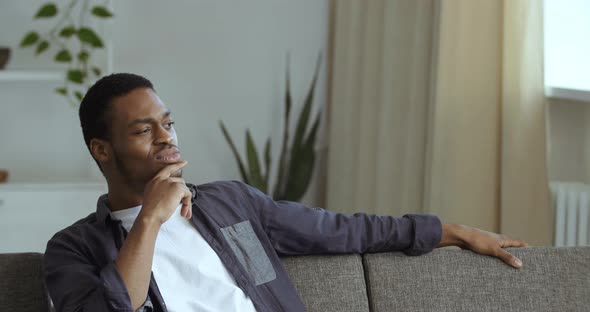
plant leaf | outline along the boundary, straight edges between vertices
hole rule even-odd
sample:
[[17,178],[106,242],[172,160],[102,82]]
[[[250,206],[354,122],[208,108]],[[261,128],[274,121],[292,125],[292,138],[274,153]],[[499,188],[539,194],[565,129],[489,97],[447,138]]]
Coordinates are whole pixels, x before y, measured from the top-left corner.
[[56,88],[55,91],[57,93],[65,96],[66,94],[67,96],[67,89],[66,87],[62,87],[60,88]]
[[102,41],[98,35],[91,29],[87,27],[81,27],[78,31],[77,33],[78,37],[81,42],[90,44],[92,47],[99,48],[104,46]]
[[321,60],[321,56],[318,56],[318,58],[312,82],[304,103],[304,106],[299,116],[299,119],[297,125],[296,132],[293,144],[293,149],[300,147],[305,136],[307,128],[309,117],[311,110],[313,102],[314,93],[319,71]]
[[67,38],[71,37],[72,35],[76,33],[76,30],[74,26],[72,25],[70,25],[65,27],[60,31],[59,36]]
[[273,199],[276,200],[280,200],[284,198],[284,186],[287,184],[283,181],[287,178],[285,178],[286,165],[284,161],[280,161],[285,159],[285,155],[287,154],[283,151],[282,151],[280,156],[278,168],[276,182],[275,180],[275,185],[273,191]]
[[313,79],[297,123],[297,127],[295,137],[291,149],[291,153],[287,175],[286,185],[283,199],[293,201],[299,201],[306,191],[312,178],[315,161],[315,139],[321,115],[318,115],[304,144],[304,139],[311,111],[313,101],[313,97],[319,71],[321,60],[321,54],[317,61]]
[[48,49],[50,44],[49,43],[48,41],[44,40],[39,43],[36,50],[36,55],[39,55]]
[[286,187],[285,200],[298,201],[304,196],[312,179],[315,165],[316,154],[315,153],[315,144],[321,118],[321,111],[316,117],[309,134],[304,143],[299,149],[293,151],[292,160],[290,164],[289,180]]
[[109,18],[113,16],[113,15],[106,7],[102,6],[94,6],[91,12],[94,16],[102,18]]
[[72,59],[72,57],[69,51],[65,49],[61,49],[55,56],[55,61],[58,62],[70,62]]
[[20,43],[20,47],[25,47],[30,46],[34,44],[39,40],[39,36],[37,32],[33,31],[30,31],[24,36]]
[[80,84],[82,84],[84,79],[84,73],[80,70],[68,70],[67,73],[67,79],[72,82]]
[[249,184],[249,178],[246,172],[244,165],[235,145],[222,121],[220,119],[219,123],[220,127],[225,138],[229,145],[238,165],[240,173],[242,177],[243,182]]
[[101,77],[101,72],[100,68],[96,67],[92,67],[92,70],[95,75],[99,77],[100,75]]
[[47,3],[42,6],[37,12],[34,18],[48,18],[53,17],[57,14],[58,10],[56,5],[53,3]]
[[311,180],[315,163],[315,152],[312,146],[304,146],[301,148],[292,150],[291,160],[289,164],[289,178],[286,182],[285,194],[283,199],[291,201],[300,201],[307,189]]
[[83,97],[83,94],[79,91],[75,91],[74,94],[78,101],[82,101]]
[[252,138],[249,129],[246,132],[246,149],[247,153],[248,165],[250,176],[250,185],[256,188],[265,193],[266,193],[266,187],[263,180],[261,172],[258,154],[254,142]]
[[84,63],[86,63],[87,62],[89,58],[89,54],[88,51],[84,50],[83,50],[79,52],[77,56],[80,61]]
[[290,115],[292,104],[292,99],[290,87],[290,68],[289,70],[290,62],[290,55],[287,55],[287,59],[286,78],[286,84],[285,105],[285,120],[288,120]]
[[315,144],[320,121],[321,119],[321,110],[316,117],[309,134],[304,143],[306,147],[308,147],[315,148]]
[[289,141],[289,127],[290,115],[292,103],[292,99],[290,89],[290,72],[289,68],[290,64],[290,57],[287,53],[286,70],[286,75],[285,82],[286,80],[285,93],[285,110],[284,114],[283,135],[283,139],[279,161],[277,176],[275,183],[273,197],[276,200],[284,198],[284,189],[286,185],[285,180],[288,178],[284,175],[287,168],[286,161],[287,163],[287,148]]
[[264,184],[268,190],[266,191],[271,191],[268,189],[269,185],[270,170],[271,164],[271,140],[272,139],[268,138],[265,145],[264,154],[264,161],[265,167]]

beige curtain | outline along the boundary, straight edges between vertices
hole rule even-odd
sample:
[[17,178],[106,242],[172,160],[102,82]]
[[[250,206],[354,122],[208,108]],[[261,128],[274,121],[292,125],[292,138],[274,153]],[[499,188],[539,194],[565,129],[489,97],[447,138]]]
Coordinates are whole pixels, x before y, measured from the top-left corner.
[[408,1],[402,0],[358,1],[333,0],[331,86],[327,192],[327,208],[348,213],[359,211],[382,214],[399,215],[410,211],[436,213],[445,222],[466,224],[528,240],[531,244],[544,245],[551,243],[552,226],[547,179],[545,140],[545,110],[542,69],[542,0],[479,0]]
[[421,210],[423,205],[424,165],[429,95],[430,63],[432,44],[433,3],[429,1],[333,1],[332,59],[329,139],[327,195],[327,208],[348,213],[363,211],[373,213],[397,214]]
[[542,1],[535,0],[521,1],[504,0],[503,46],[502,87],[503,130],[502,134],[503,150],[502,148],[500,230],[511,235],[525,238],[533,244],[540,245],[550,245],[553,237],[553,215],[548,182],[546,135],[546,101],[544,95],[543,66],[543,14]]

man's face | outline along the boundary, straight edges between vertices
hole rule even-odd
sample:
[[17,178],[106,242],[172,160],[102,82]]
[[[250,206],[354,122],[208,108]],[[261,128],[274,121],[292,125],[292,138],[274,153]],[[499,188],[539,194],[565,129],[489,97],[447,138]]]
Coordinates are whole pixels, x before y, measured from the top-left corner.
[[[119,173],[130,185],[142,187],[150,180],[166,165],[180,161],[180,153],[176,134],[170,112],[154,91],[148,88],[138,88],[126,95],[113,100],[110,113],[107,115],[111,117],[111,129],[112,164]],[[181,170],[174,175],[181,176]]]

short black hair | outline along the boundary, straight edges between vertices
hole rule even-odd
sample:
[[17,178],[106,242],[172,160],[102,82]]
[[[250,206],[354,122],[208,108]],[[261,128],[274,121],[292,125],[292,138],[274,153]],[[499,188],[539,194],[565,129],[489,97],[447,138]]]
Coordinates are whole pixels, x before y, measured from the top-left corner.
[[[110,137],[108,118],[107,114],[110,108],[113,99],[125,95],[138,88],[148,88],[155,91],[152,83],[147,79],[139,75],[127,73],[116,73],[101,78],[92,85],[87,92],[81,102],[79,109],[79,116],[84,140],[93,158],[90,148],[90,141],[94,138],[108,140]],[[102,172],[102,168],[95,158],[95,160]]]

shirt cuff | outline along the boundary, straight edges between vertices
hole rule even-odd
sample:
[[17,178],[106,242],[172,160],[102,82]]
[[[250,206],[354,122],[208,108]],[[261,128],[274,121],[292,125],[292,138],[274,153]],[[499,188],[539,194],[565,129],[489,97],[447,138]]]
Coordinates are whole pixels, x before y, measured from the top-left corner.
[[426,214],[408,214],[403,217],[410,219],[413,227],[413,240],[411,245],[408,249],[404,250],[404,254],[411,256],[418,256],[432,251],[440,242],[442,238],[442,224],[440,220],[437,216]]
[[[113,309],[125,311],[133,311],[133,309],[127,288],[113,261],[101,270],[100,275],[103,283],[104,291],[108,305]],[[143,311],[140,308],[139,311]]]

